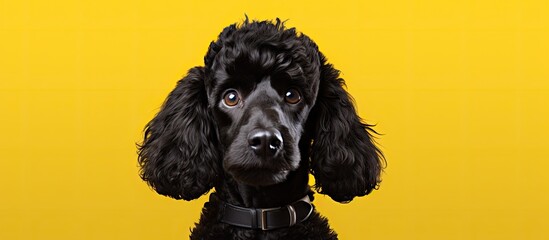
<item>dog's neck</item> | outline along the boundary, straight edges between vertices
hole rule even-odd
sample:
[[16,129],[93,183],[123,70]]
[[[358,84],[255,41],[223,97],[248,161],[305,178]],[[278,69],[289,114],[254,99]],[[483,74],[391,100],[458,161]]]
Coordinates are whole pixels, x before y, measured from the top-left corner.
[[285,181],[281,183],[269,186],[264,186],[260,187],[243,184],[236,181],[229,176],[225,177],[225,179],[221,184],[216,187],[216,192],[218,196],[222,200],[234,205],[249,208],[268,208],[284,206],[294,202],[302,198],[307,194],[312,196],[310,188],[308,184],[308,164],[303,164],[295,171],[290,173]]

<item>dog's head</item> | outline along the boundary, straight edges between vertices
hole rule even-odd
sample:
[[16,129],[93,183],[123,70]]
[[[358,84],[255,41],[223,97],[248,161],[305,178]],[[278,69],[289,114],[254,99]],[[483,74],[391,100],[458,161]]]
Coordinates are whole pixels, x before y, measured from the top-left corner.
[[212,44],[206,58],[206,86],[210,108],[217,125],[223,153],[223,168],[237,180],[244,183],[254,185],[270,185],[284,181],[289,172],[296,170],[300,163],[300,151],[298,144],[303,133],[308,115],[316,100],[319,82],[320,62],[317,48],[306,36],[298,36],[294,29],[285,30],[280,22],[273,24],[262,22],[245,23],[240,29],[233,25],[225,29],[217,42]]
[[[141,176],[160,194],[188,200],[199,197],[228,175],[241,183],[260,187],[284,182],[290,173],[305,164],[310,167],[316,179],[316,189],[341,202],[350,201],[356,196],[366,195],[376,187],[380,181],[379,175],[382,168],[382,154],[373,143],[370,126],[363,123],[357,115],[350,97],[342,87],[344,83],[339,74],[318,50],[316,44],[306,36],[298,33],[293,29],[286,29],[281,22],[250,22],[246,21],[240,26],[232,25],[224,29],[217,41],[211,43],[205,58],[205,66],[191,69],[186,77],[182,79],[168,97],[161,110],[147,126],[144,140],[139,150],[139,162],[142,169]],[[308,155],[311,159],[301,159]]]

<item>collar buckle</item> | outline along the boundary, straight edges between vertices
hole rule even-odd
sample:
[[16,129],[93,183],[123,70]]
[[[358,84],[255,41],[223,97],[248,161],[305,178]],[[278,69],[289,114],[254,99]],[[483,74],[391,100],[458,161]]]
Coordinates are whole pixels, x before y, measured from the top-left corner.
[[270,229],[267,224],[267,213],[270,212],[272,212],[281,209],[280,207],[278,208],[271,208],[261,209],[257,209],[260,213],[260,226],[261,230],[265,231]]

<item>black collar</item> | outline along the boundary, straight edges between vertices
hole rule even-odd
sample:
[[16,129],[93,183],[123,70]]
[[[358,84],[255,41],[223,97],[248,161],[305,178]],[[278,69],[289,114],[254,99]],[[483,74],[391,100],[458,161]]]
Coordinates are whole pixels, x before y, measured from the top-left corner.
[[305,196],[304,198],[283,207],[271,208],[247,208],[236,206],[222,201],[222,205],[220,213],[220,221],[227,224],[245,228],[266,230],[270,230],[292,226],[303,221],[307,220],[312,213],[314,208],[310,201],[309,197]]

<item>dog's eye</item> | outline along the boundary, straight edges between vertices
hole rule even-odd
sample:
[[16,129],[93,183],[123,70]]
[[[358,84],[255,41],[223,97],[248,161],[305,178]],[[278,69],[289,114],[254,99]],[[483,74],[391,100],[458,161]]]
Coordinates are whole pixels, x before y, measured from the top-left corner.
[[298,104],[296,103],[300,102],[301,98],[300,92],[297,90],[292,88],[288,90],[287,91],[284,98],[286,102],[292,104]]
[[240,101],[240,96],[239,96],[237,91],[235,90],[230,90],[226,92],[223,98],[224,103],[228,106],[231,107],[236,106]]

